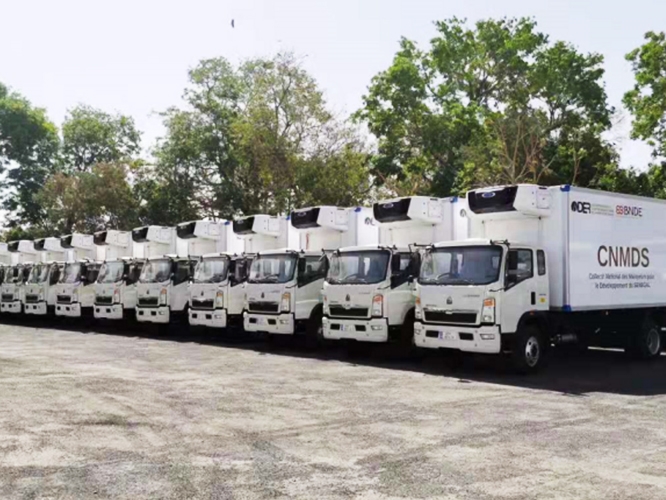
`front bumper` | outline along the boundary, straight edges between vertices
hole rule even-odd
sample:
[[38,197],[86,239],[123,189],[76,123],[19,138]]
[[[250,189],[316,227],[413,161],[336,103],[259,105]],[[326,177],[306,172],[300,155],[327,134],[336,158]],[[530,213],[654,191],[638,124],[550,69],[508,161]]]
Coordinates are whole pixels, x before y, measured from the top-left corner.
[[22,311],[22,305],[21,301],[16,300],[11,302],[2,302],[0,305],[0,312],[5,313],[20,314]]
[[170,322],[170,311],[168,306],[152,307],[140,307],[136,306],[136,317],[138,322],[147,322],[165,324]]
[[389,330],[387,318],[357,319],[341,319],[324,317],[322,321],[323,331],[323,337],[332,340],[351,339],[359,341],[380,343],[389,341]]
[[44,301],[35,303],[33,302],[24,304],[24,310],[25,314],[40,315],[47,315],[48,311],[48,307],[47,302]]
[[197,309],[189,309],[189,324],[193,326],[203,326],[215,328],[227,328],[227,311],[224,309],[207,310]]
[[124,316],[123,305],[121,304],[110,304],[102,305],[94,304],[94,317],[97,319],[103,319],[122,320]]
[[466,352],[485,353],[496,354],[501,352],[501,335],[497,325],[490,326],[471,327],[427,324],[417,321],[414,325],[414,342],[417,347],[436,349],[454,349]]
[[81,304],[77,302],[78,303],[64,304],[56,304],[55,310],[56,316],[75,317],[82,317],[82,311]]
[[264,332],[272,334],[279,334],[290,335],[295,333],[295,323],[293,314],[287,313],[276,315],[268,315],[245,312],[243,316],[244,330],[248,332]]

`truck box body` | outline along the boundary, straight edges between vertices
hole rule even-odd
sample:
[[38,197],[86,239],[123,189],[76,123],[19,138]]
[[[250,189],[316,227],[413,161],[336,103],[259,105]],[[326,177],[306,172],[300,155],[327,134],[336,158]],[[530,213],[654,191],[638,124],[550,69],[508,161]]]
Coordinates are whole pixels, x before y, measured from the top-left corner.
[[557,310],[576,311],[646,307],[661,307],[666,305],[666,226],[663,222],[666,212],[666,201],[565,186],[543,187],[531,186],[510,186],[470,193],[471,237],[513,241],[541,247],[546,251],[550,278],[550,307]]

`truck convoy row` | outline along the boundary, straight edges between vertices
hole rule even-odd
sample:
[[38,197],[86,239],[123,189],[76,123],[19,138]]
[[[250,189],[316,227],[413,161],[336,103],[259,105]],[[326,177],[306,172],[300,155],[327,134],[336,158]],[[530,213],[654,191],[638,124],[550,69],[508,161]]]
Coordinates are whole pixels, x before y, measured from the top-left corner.
[[523,184],[471,190],[465,198],[433,198],[417,196],[380,201],[371,208],[312,207],[293,211],[289,216],[254,215],[230,221],[191,221],[174,227],[144,226],[129,232],[114,230],[0,244],[1,313],[80,317],[86,315],[105,320],[135,319],[141,322],[165,324],[180,320],[196,327],[223,328],[235,325],[272,336],[302,334],[314,345],[322,339],[358,342],[398,342],[404,349],[421,348],[510,355],[517,369],[528,372],[539,369],[550,346],[576,342],[583,345],[618,346],[646,360],[660,355],[666,316],[666,227],[661,224],[666,208],[664,201],[563,186],[547,187]]

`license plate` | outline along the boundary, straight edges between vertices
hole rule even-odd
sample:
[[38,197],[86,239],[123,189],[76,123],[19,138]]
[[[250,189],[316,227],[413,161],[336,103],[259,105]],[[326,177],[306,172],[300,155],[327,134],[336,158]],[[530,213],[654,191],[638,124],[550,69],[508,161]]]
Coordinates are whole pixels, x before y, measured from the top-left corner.
[[257,317],[257,323],[260,325],[266,325],[268,323],[267,318],[263,318],[259,317],[258,319]]
[[439,339],[442,340],[455,340],[455,335],[452,333],[454,332],[445,331],[447,332],[439,332]]
[[341,324],[340,326],[340,330],[343,331],[353,331],[354,329],[354,325],[349,325]]

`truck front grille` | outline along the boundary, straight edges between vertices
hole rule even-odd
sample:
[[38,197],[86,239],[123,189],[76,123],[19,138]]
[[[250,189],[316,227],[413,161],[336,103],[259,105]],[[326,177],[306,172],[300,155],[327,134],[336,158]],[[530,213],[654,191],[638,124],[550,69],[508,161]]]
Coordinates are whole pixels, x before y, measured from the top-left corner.
[[199,299],[193,298],[192,300],[191,307],[194,309],[206,309],[210,310],[214,309],[214,303],[213,299]]
[[342,317],[361,318],[365,318],[369,317],[369,312],[368,308],[364,308],[356,307],[346,308],[342,306],[336,305],[331,305],[329,308],[329,313],[331,317]]
[[445,324],[476,324],[477,320],[477,312],[454,312],[434,311],[425,309],[424,314],[424,320],[427,322]]
[[158,297],[142,297],[138,299],[138,304],[139,306],[148,307],[154,307],[158,306]]
[[71,296],[67,295],[57,295],[56,299],[57,301],[57,303],[65,304],[69,304],[72,302],[71,298],[72,300]]
[[2,294],[2,302],[12,302],[14,299],[14,295],[12,294]]
[[111,305],[113,302],[113,297],[111,296],[96,296],[95,303],[99,305]]
[[249,311],[252,312],[275,313],[277,313],[279,308],[279,304],[275,302],[249,302]]
[[27,294],[25,297],[26,304],[27,303],[37,303],[39,302],[39,298],[38,295],[31,294]]

